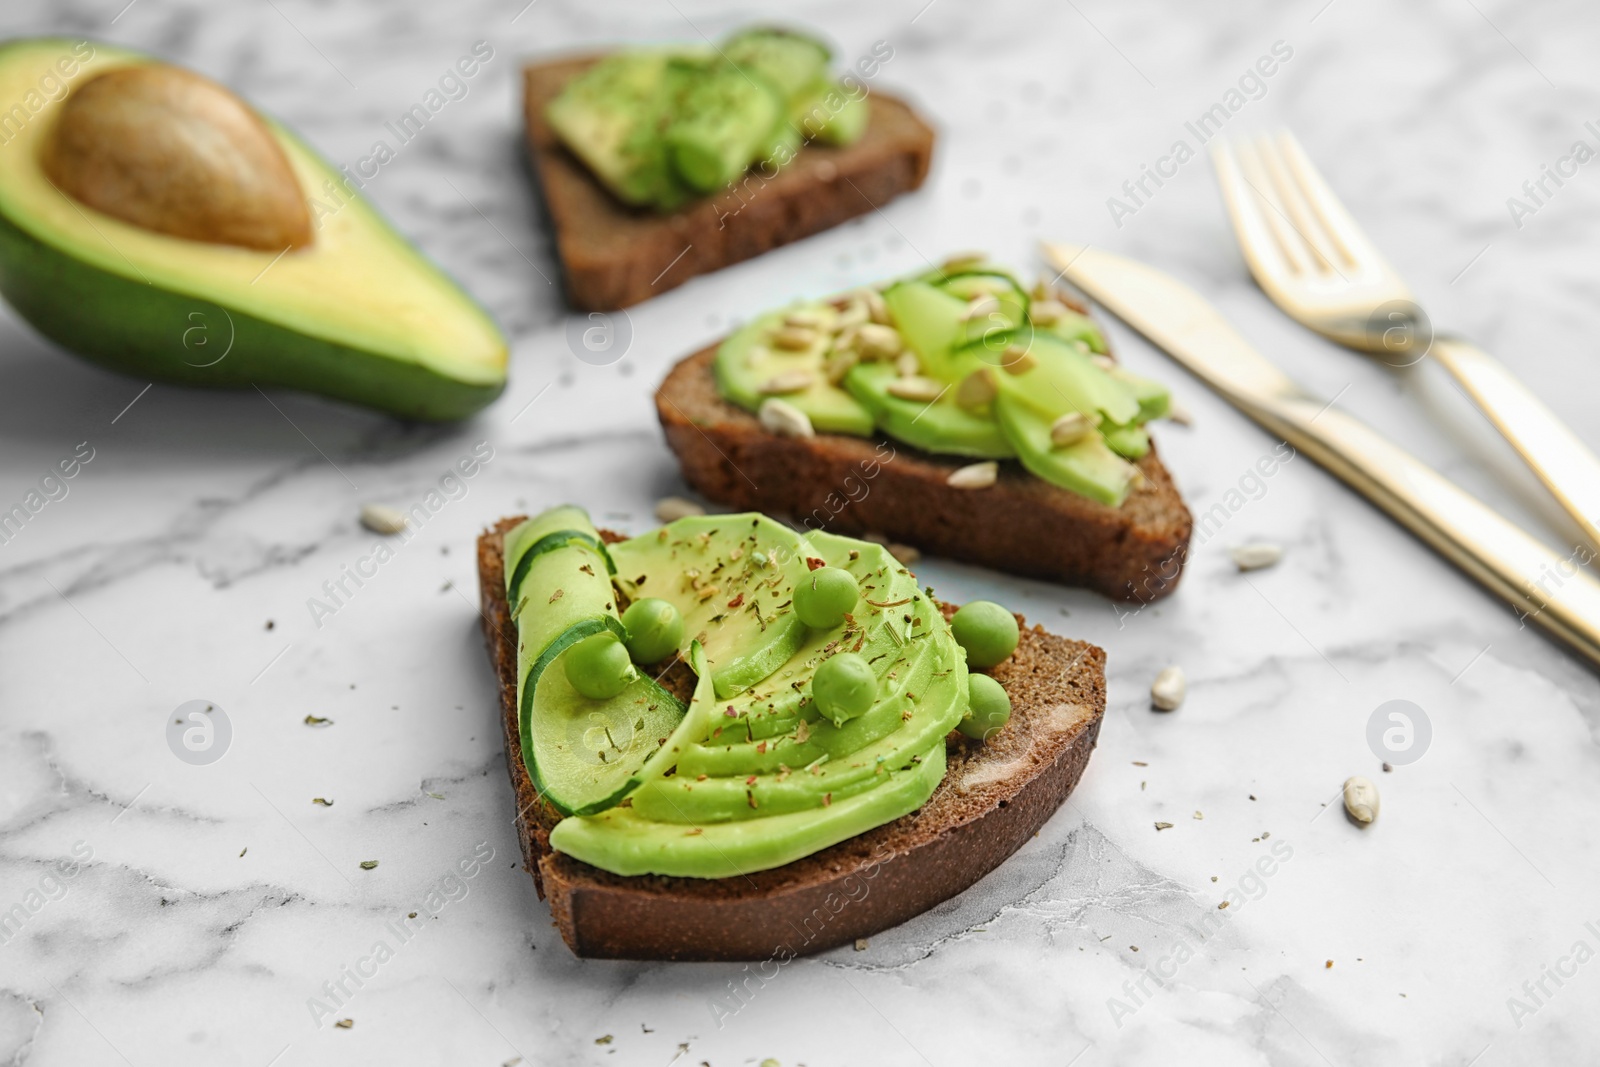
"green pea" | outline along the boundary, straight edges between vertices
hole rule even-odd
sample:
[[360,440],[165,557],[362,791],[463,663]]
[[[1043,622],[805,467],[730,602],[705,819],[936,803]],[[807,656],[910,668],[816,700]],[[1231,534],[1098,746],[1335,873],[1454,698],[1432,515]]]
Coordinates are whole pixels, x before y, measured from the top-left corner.
[[1003,686],[990,676],[973,672],[969,677],[969,713],[957,723],[957,729],[963,734],[976,740],[985,740],[1007,723],[1011,714],[1011,701]]
[[578,693],[590,699],[602,700],[617,696],[637,677],[637,673],[624,646],[613,633],[606,631],[587,637],[570,647],[564,655],[564,668],[567,679]]
[[871,667],[864,658],[855,653],[838,653],[824,661],[817,670],[812,680],[812,697],[820,713],[836,726],[868,712],[876,699],[877,679]]
[[680,647],[684,633],[684,620],[678,608],[670,602],[659,598],[645,598],[632,602],[620,618],[628,635],[624,643],[632,661],[642,664],[654,664],[673,654]]
[[969,667],[984,668],[995,666],[1009,657],[1016,649],[1019,639],[1019,629],[1015,617],[1003,607],[991,601],[973,601],[960,608],[951,619],[951,627],[954,638],[967,653]]
[[844,615],[854,608],[860,595],[856,579],[850,572],[841,568],[828,566],[811,571],[796,588],[794,594],[794,608],[801,622],[812,629],[825,630],[834,628],[844,622]]

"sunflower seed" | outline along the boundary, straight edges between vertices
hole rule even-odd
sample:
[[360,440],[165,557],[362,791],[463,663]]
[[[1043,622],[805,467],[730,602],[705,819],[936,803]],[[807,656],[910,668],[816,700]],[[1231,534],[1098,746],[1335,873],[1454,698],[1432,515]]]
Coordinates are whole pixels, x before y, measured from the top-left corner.
[[806,413],[788,402],[774,397],[770,397],[762,401],[758,411],[758,418],[762,427],[770,432],[780,436],[796,438],[808,438],[816,436],[811,421]]
[[979,489],[991,487],[996,483],[998,472],[998,464],[994,461],[985,461],[964,466],[952,472],[946,479],[947,485],[953,488],[964,489]]
[[390,506],[378,504],[365,504],[360,509],[360,523],[369,530],[382,535],[394,535],[406,530],[408,523],[406,513]]
[[1176,710],[1184,701],[1186,694],[1186,678],[1181,667],[1174,665],[1165,668],[1159,672],[1151,686],[1151,702],[1156,709],[1166,711]]
[[869,323],[859,327],[856,337],[855,346],[864,359],[872,360],[891,358],[899,354],[903,346],[900,334],[891,327],[875,323]]
[[895,360],[897,374],[901,377],[913,377],[919,375],[922,369],[921,362],[916,353],[909,351],[902,351]]
[[957,319],[964,322],[983,318],[992,313],[1000,312],[1001,305],[997,297],[992,294],[985,293],[977,296],[970,300]]
[[854,351],[838,351],[830,355],[824,363],[824,374],[828,381],[835,386],[840,385],[847,374],[859,361],[859,357]]
[[1093,418],[1081,411],[1072,411],[1064,414],[1052,423],[1050,431],[1052,444],[1058,447],[1065,447],[1086,439],[1095,433],[1099,416]]
[[830,350],[833,354],[854,350],[859,329],[858,325],[850,325],[841,330],[833,339]]
[[1372,823],[1378,816],[1380,804],[1378,791],[1373,782],[1362,776],[1352,776],[1343,783],[1343,803],[1351,818],[1364,825]]
[[1029,350],[1017,345],[1011,345],[1006,348],[1002,356],[1001,368],[1013,375],[1020,375],[1034,368],[1038,362],[1037,358]]
[[767,380],[758,388],[761,393],[769,395],[785,395],[803,391],[811,387],[815,380],[815,374],[808,370],[797,370],[780,373]]
[[[1092,354],[1091,359],[1094,364],[1101,369],[1108,371],[1114,368],[1117,364],[1109,356],[1102,354]],[[1082,347],[1082,351],[1089,351],[1087,344],[1084,342],[1078,342]]]
[[772,341],[774,346],[785,351],[805,351],[815,344],[817,337],[816,329],[806,326],[786,325],[774,332]]
[[1032,302],[1029,311],[1029,317],[1035,325],[1048,326],[1052,325],[1064,317],[1070,311],[1064,304],[1052,299],[1043,299]]
[[1236,546],[1231,551],[1231,558],[1240,571],[1251,571],[1271,567],[1283,557],[1283,548],[1275,544],[1258,542]]
[[971,411],[980,411],[990,405],[997,396],[998,389],[992,369],[985,367],[974,371],[961,381],[957,387],[955,395],[955,402],[964,409]]
[[1185,426],[1193,426],[1193,416],[1187,409],[1175,403],[1170,403],[1166,417],[1174,423]]
[[880,291],[874,288],[860,289],[860,294],[866,305],[870,321],[875,324],[886,325],[891,322],[887,306]]
[[953,255],[947,258],[941,266],[941,270],[948,273],[977,266],[987,261],[988,257],[986,253],[979,251],[965,251]]
[[940,383],[927,377],[914,376],[894,379],[887,383],[886,390],[891,395],[902,399],[922,401],[934,401],[940,396],[944,388]]
[[828,327],[834,320],[833,312],[818,308],[800,308],[786,314],[784,320],[785,326],[818,330],[822,330]]
[[685,517],[701,516],[706,514],[705,508],[694,502],[677,496],[669,496],[659,500],[655,506],[654,512],[657,520],[663,523],[669,523]]
[[836,321],[836,326],[841,329],[861,325],[870,321],[870,316],[867,303],[864,299],[853,298],[841,310]]

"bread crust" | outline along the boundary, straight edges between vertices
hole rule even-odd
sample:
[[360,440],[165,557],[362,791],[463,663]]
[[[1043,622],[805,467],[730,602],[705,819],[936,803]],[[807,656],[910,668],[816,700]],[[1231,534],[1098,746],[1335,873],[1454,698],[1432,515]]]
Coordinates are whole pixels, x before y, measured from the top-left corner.
[[948,475],[971,459],[927,453],[887,438],[823,434],[801,439],[771,435],[750,413],[721,398],[712,371],[716,345],[685,358],[671,370],[656,393],[658,416],[688,483],[704,496],[732,508],[792,516],[802,526],[850,535],[875,533],[934,554],[1021,575],[1090,588],[1115,599],[1148,603],[1170,594],[1178,586],[1192,531],[1192,518],[1154,447],[1137,463],[1145,482],[1115,508],[1048,484],[1012,461],[1002,461],[996,486],[978,491],[949,487]]
[[605,311],[630,306],[708,273],[833,227],[871,211],[924,183],[931,160],[934,132],[905,102],[879,91],[869,94],[870,118],[865,134],[850,146],[807,145],[774,174],[758,168],[724,192],[694,202],[669,216],[625,206],[609,194],[562,144],[544,116],[545,107],[573,77],[601,57],[592,55],[543,62],[525,68],[525,123],[531,163],[555,231],[557,249],[565,273],[568,302],[576,309]]
[[478,538],[482,629],[499,684],[506,759],[515,797],[517,830],[525,862],[567,945],[581,957],[651,960],[781,960],[832,948],[896,925],[963,891],[1021,847],[1063,802],[1081,776],[1096,742],[1105,707],[1104,651],[1094,645],[1059,637],[1023,624],[1017,654],[992,672],[1011,692],[1014,714],[1008,726],[988,742],[975,743],[951,734],[947,776],[921,810],[782,867],[735,878],[703,879],[614,875],[549,849],[549,833],[561,815],[538,797],[522,760],[516,698],[516,635],[504,594],[503,536],[521,517],[503,520]]

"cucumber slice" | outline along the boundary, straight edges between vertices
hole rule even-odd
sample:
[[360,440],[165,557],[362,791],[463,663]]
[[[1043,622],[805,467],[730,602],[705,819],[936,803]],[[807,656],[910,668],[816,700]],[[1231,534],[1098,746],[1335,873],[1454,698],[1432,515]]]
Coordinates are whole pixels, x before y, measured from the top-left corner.
[[1055,447],[1051,440],[1052,417],[1043,415],[1028,401],[1026,389],[1013,380],[1003,385],[995,404],[998,422],[1016,448],[1019,459],[1028,470],[1045,481],[1114,507],[1120,505],[1126,497],[1136,469],[1112,452],[1101,435],[1094,434],[1068,447]]

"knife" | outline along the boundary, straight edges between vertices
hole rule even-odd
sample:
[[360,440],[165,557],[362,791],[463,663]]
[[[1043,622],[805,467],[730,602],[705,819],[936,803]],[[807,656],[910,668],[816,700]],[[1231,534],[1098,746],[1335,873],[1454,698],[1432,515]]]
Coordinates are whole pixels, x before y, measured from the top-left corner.
[[1596,554],[1583,544],[1562,557],[1366,425],[1306,392],[1250,346],[1204,298],[1181,282],[1147,265],[1088,246],[1045,244],[1045,256],[1066,279],[1118,316],[1257,422],[1321,464],[1509,604],[1524,621],[1532,620],[1600,666],[1600,585],[1581,570]]

